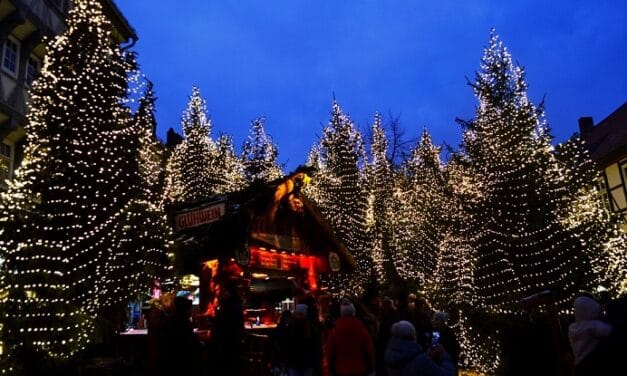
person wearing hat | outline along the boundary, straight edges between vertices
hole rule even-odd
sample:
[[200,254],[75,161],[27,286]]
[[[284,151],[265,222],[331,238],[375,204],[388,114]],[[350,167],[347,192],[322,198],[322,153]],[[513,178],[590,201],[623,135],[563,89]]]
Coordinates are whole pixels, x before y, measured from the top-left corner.
[[600,320],[601,310],[600,304],[594,299],[588,296],[579,296],[574,301],[573,309],[574,307],[575,322],[571,324],[568,329],[568,335],[570,344],[573,351],[575,367],[575,375],[598,375],[603,362],[601,357],[596,351],[602,339],[607,338],[612,333],[612,327],[608,324]]
[[296,304],[292,321],[288,326],[286,346],[286,363],[289,376],[312,376],[315,364],[315,344],[317,343],[309,320],[307,316],[308,312],[308,308],[306,304]]
[[355,317],[355,307],[350,301],[344,300],[340,309],[340,317],[336,320],[334,328],[331,331],[327,340],[325,348],[328,360],[329,374],[333,376],[363,376],[373,374],[375,367],[375,354],[373,341],[365,326],[360,320]]
[[430,376],[455,376],[456,370],[451,358],[443,349],[441,345],[436,345],[429,350],[429,354],[425,352],[421,346],[416,341],[416,330],[412,323],[403,320],[394,324],[391,329],[391,336],[385,354],[385,360],[389,376],[409,376],[413,375]]

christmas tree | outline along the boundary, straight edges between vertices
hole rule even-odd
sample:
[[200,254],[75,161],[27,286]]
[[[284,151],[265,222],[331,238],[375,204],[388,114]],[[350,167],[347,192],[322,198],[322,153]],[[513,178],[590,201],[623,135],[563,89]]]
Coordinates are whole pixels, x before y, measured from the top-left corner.
[[245,174],[248,182],[260,181],[261,182],[268,182],[279,178],[283,176],[283,172],[277,161],[278,151],[276,145],[272,142],[272,138],[265,132],[264,125],[265,118],[260,118],[252,121],[250,133],[243,146],[242,157],[241,157],[244,164]]
[[474,120],[465,124],[463,146],[468,165],[468,179],[481,192],[464,205],[468,215],[466,233],[473,234],[472,243],[478,257],[474,275],[480,307],[493,312],[513,312],[522,298],[546,289],[552,290],[557,294],[559,306],[571,306],[574,295],[586,285],[587,258],[573,232],[560,221],[559,212],[565,192],[557,163],[553,155],[549,131],[543,116],[543,109],[532,104],[527,97],[527,86],[522,68],[514,64],[510,54],[493,31],[482,60],[481,71],[477,73],[475,82],[471,84],[479,103]]
[[437,220],[440,228],[440,240],[435,258],[435,268],[428,286],[429,294],[433,303],[440,309],[450,312],[455,312],[463,308],[475,305],[475,292],[474,269],[476,262],[476,255],[470,241],[472,235],[465,232],[466,228],[464,224],[465,218],[463,207],[463,203],[472,198],[472,192],[465,188],[464,178],[465,174],[463,162],[459,160],[459,156],[453,156],[444,169],[443,176],[446,180],[440,195],[442,202],[440,216]]
[[326,174],[329,185],[325,189],[324,197],[329,200],[320,207],[330,222],[339,238],[347,247],[358,263],[357,269],[349,276],[343,275],[332,277],[328,282],[331,291],[337,294],[350,295],[358,295],[362,293],[370,282],[372,265],[368,244],[366,222],[367,198],[363,189],[360,168],[364,159],[363,144],[361,135],[348,116],[342,113],[339,105],[334,100],[330,123],[324,128],[319,150],[319,158],[324,168],[320,173]]
[[445,213],[447,199],[445,192],[446,184],[440,159],[440,149],[434,145],[429,134],[425,129],[420,140],[411,153],[409,158],[403,165],[397,196],[401,204],[400,210],[395,214],[395,219],[398,224],[398,230],[394,232],[394,239],[396,251],[393,256],[395,265],[400,276],[417,284],[423,291],[429,288],[434,275],[440,242],[445,231]]
[[169,159],[167,169],[167,181],[165,194],[166,202],[175,202],[179,201],[189,202],[201,200],[213,194],[215,183],[210,167],[217,153],[217,146],[211,137],[211,122],[207,116],[206,103],[197,87],[193,87],[187,107],[183,114],[182,123],[184,138],[183,142],[176,146]]
[[116,308],[123,309],[127,302],[135,299],[143,292],[145,293],[154,282],[165,277],[168,263],[166,252],[171,234],[171,228],[168,224],[160,201],[163,194],[164,166],[164,147],[156,138],[155,99],[152,82],[148,82],[143,96],[139,102],[139,107],[133,119],[134,130],[138,141],[138,178],[137,191],[118,220],[113,243],[118,245],[113,251],[107,266],[107,274],[110,287],[104,299],[103,305],[110,311]]
[[388,141],[380,115],[376,112],[372,128],[372,138],[370,146],[370,162],[365,168],[365,183],[368,196],[367,225],[370,233],[368,237],[371,243],[371,255],[378,282],[382,285],[392,282],[396,280],[395,269],[392,263],[392,246],[391,239],[393,232],[394,213],[392,209],[393,194],[395,185],[393,168],[388,156]]
[[224,194],[240,190],[245,187],[246,179],[244,169],[244,165],[236,153],[232,137],[223,133],[216,141],[217,145],[216,153],[212,157],[211,163],[209,169],[212,179],[212,190],[214,194]]
[[[127,87],[127,74],[134,64],[109,39],[112,26],[104,15],[99,0],[78,0],[69,13],[66,32],[52,40],[40,75],[31,92],[31,104],[26,131],[28,136],[23,163],[2,199],[2,213],[0,217],[0,247],[4,258],[4,287],[8,295],[3,305],[5,318],[2,336],[9,353],[36,354],[42,359],[67,359],[81,351],[93,338],[93,320],[102,310],[107,297],[115,288],[108,275],[111,258],[119,244],[116,229],[136,191],[138,179],[137,168],[138,141],[130,122],[132,114],[124,104]],[[28,365],[37,364],[36,360],[29,354]]]
[[577,235],[582,247],[587,250],[591,260],[591,264],[597,281],[613,295],[624,295],[627,291],[627,236],[621,228],[623,221],[622,216],[609,210],[607,199],[598,188],[598,183],[603,177],[590,157],[581,139],[575,136],[563,144],[557,146],[556,155],[560,163],[564,183],[568,193],[561,214],[562,222]]

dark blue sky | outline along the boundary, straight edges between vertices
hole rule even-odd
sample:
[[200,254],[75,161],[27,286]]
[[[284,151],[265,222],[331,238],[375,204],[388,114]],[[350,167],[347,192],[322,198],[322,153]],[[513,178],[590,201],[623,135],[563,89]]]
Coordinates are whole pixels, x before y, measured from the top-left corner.
[[154,83],[159,98],[157,104],[158,131],[162,139],[170,126],[180,131],[180,119],[193,85],[198,85],[206,99],[215,134],[222,132],[233,135],[238,150],[245,139],[252,119],[265,115],[267,130],[279,146],[279,158],[290,170],[305,161],[309,150],[329,118],[333,92],[342,107],[361,128],[371,124],[375,111],[399,115],[408,135],[415,138],[426,125],[437,143],[446,142],[456,146],[460,139],[460,130],[454,119],[472,117],[476,101],[464,77],[473,78],[489,36],[489,29],[494,27],[517,61],[526,68],[531,98],[536,104],[546,93],[547,118],[557,141],[563,141],[577,130],[577,119],[581,116],[593,116],[596,124],[627,100],[627,1],[534,0],[518,1],[398,0],[394,1],[268,0],[194,0],[176,1],[154,0],[117,0],[118,5],[140,36],[135,48],[143,71]]

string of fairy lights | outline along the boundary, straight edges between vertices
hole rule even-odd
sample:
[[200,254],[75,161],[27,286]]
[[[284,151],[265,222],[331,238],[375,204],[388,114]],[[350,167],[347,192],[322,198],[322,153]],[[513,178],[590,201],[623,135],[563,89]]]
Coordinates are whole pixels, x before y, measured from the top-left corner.
[[[129,74],[133,65],[109,39],[111,25],[103,13],[100,1],[78,0],[69,12],[66,32],[52,40],[41,72],[32,89],[24,160],[2,198],[3,213],[0,248],[6,257],[3,284],[8,296],[2,304],[6,317],[3,321],[2,338],[7,354],[26,346],[51,358],[72,358],[93,340],[95,318],[112,304],[124,304],[146,287],[136,282],[155,278],[161,265],[158,261],[166,246],[162,211],[153,217],[147,215],[151,208],[147,193],[141,191],[142,183],[138,167],[147,161],[138,151],[139,135],[132,122],[133,117],[126,101]],[[129,258],[138,258],[141,262],[129,264]],[[136,247],[125,247],[132,242]]]
[[370,150],[370,163],[364,167],[363,178],[368,196],[367,205],[366,226],[369,230],[369,237],[373,267],[377,280],[381,283],[392,280],[393,276],[390,276],[391,253],[389,243],[391,238],[390,227],[386,224],[391,220],[392,210],[392,192],[390,188],[394,183],[392,166],[387,155],[389,144],[380,113],[375,113],[374,120],[371,127],[372,135]]
[[267,134],[264,127],[265,118],[261,117],[251,122],[251,126],[249,134],[242,148],[241,160],[243,161],[246,178],[248,182],[259,181],[264,182],[268,182],[282,177],[284,173],[279,165],[277,160],[278,154],[278,148],[273,142],[271,136]]
[[[599,192],[590,185],[593,167],[584,148],[575,141],[555,150],[542,110],[529,101],[523,69],[516,65],[496,34],[492,34],[472,88],[478,101],[475,117],[464,129],[461,148],[445,165],[427,130],[400,169],[388,160],[388,141],[380,114],[375,114],[368,160],[361,133],[334,99],[331,116],[319,142],[310,150],[308,163],[319,171],[305,193],[316,202],[340,238],[358,262],[353,275],[336,275],[323,282],[337,295],[360,295],[374,279],[383,286],[397,276],[420,287],[435,304],[457,314],[456,328],[462,344],[462,364],[488,373],[500,363],[497,333],[485,335],[472,325],[468,307],[489,314],[521,316],[520,299],[549,287],[557,292],[557,303],[564,315],[578,291],[604,282],[616,295],[627,292],[627,240],[614,217],[603,206]],[[42,72],[33,89],[24,162],[0,200],[0,255],[5,259],[0,284],[8,293],[4,306],[7,318],[1,336],[11,348],[31,346],[54,358],[70,358],[84,349],[94,336],[94,320],[106,307],[126,301],[163,273],[170,232],[162,211],[165,203],[198,201],[213,195],[235,192],[254,180],[270,181],[283,175],[277,160],[278,149],[264,129],[264,118],[253,120],[248,138],[239,157],[229,134],[214,139],[206,105],[198,87],[194,87],[181,120],[184,137],[163,167],[164,152],[154,137],[154,95],[148,84],[135,115],[127,105],[130,64],[107,36],[111,26],[97,0],[79,0],[70,12],[67,32],[51,41]]]
[[563,192],[561,177],[553,173],[555,160],[549,153],[546,125],[539,111],[527,99],[523,70],[513,65],[511,57],[494,33],[482,60],[482,71],[477,74],[477,81],[473,86],[480,104],[470,131],[475,134],[469,138],[483,147],[467,147],[473,168],[483,175],[482,194],[474,205],[477,212],[469,225],[477,234],[475,246],[478,250],[478,265],[475,276],[478,286],[478,292],[485,307],[500,313],[514,313],[519,299],[545,288],[551,288],[560,292],[559,304],[566,308],[580,287],[574,283],[583,272],[584,264],[579,261],[583,256],[580,244],[571,232],[561,226],[558,216],[558,204]]
[[[325,188],[318,185],[319,190],[325,191],[324,196],[312,197],[316,201],[336,232],[338,237],[355,257],[358,264],[355,271],[350,276],[344,275],[330,275],[328,280],[324,281],[331,291],[339,295],[350,296],[358,295],[363,292],[371,276],[372,263],[368,240],[368,229],[366,224],[367,204],[367,197],[364,193],[362,177],[359,172],[364,163],[363,141],[361,135],[355,127],[351,119],[343,113],[338,103],[334,99],[332,107],[331,118],[328,124],[323,130],[323,135],[316,150],[310,153],[310,159],[313,153],[318,158],[318,176],[326,176],[324,182],[328,184]],[[315,187],[307,192],[316,193]]]
[[168,176],[166,186],[164,198],[164,202],[191,202],[201,200],[207,197],[232,192],[240,189],[246,182],[244,162],[237,156],[233,142],[232,137],[226,134],[220,135],[215,141],[212,137],[211,132],[212,126],[207,114],[206,103],[197,87],[194,87],[187,106],[182,118],[182,128],[184,132],[184,139],[174,150],[169,159],[166,172]]

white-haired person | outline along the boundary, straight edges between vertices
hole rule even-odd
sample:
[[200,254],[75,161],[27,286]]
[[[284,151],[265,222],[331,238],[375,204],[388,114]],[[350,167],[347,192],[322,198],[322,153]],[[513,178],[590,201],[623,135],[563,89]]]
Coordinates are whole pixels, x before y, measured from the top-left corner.
[[333,328],[330,333],[325,345],[325,350],[328,361],[329,374],[332,376],[365,376],[374,374],[375,366],[375,354],[373,341],[365,326],[359,319],[355,317],[355,307],[350,301],[344,300],[341,305],[340,310],[340,317],[336,320]]
[[416,330],[412,323],[408,321],[399,321],[392,326],[391,331],[391,336],[385,354],[385,360],[389,376],[454,376],[456,373],[456,369],[450,356],[443,348],[440,344],[436,344],[426,351],[416,342]]
[[575,322],[571,324],[568,329],[568,335],[570,344],[573,351],[576,376],[593,375],[601,374],[599,372],[604,362],[602,354],[597,353],[597,348],[603,339],[609,337],[612,332],[612,327],[608,324],[600,320],[601,312],[601,307],[599,303],[591,297],[585,296],[580,296],[575,299],[573,307],[574,309]]

